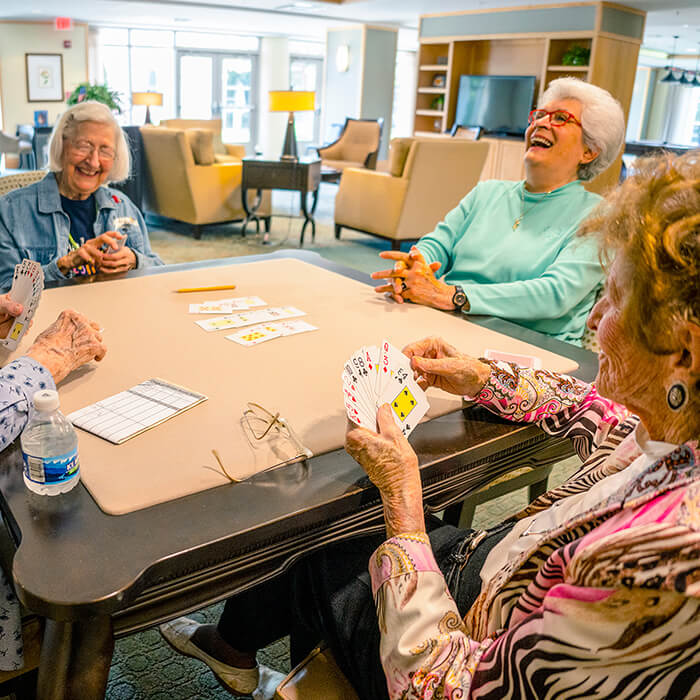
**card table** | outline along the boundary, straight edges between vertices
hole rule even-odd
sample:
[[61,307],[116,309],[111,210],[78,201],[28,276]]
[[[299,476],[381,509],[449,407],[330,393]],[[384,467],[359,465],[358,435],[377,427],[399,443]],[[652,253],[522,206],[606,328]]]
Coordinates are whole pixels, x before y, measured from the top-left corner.
[[[11,572],[18,596],[27,608],[47,618],[39,675],[38,698],[103,698],[115,639],[221,600],[276,575],[305,553],[351,536],[383,530],[382,509],[378,493],[359,466],[341,449],[345,420],[340,377],[343,362],[361,345],[378,344],[386,336],[397,346],[426,335],[439,334],[474,355],[497,342],[504,351],[541,356],[544,366],[569,372],[589,382],[594,378],[598,359],[592,353],[495,318],[462,317],[412,305],[399,306],[372,293],[370,277],[327,261],[308,251],[281,251],[268,255],[185,264],[132,272],[123,279],[84,285],[62,284],[45,292],[35,324],[20,350],[50,321],[61,304],[80,296],[74,305],[105,325],[106,359],[77,371],[58,387],[66,413],[156,375],[210,396],[206,402],[119,446],[79,431],[82,483],[64,496],[47,498],[28,492],[23,484],[18,440],[0,455],[0,508],[16,547]],[[410,436],[420,462],[426,511],[438,512],[512,468],[556,461],[573,453],[567,440],[548,437],[537,426],[510,424],[484,410],[430,391],[431,414]],[[270,305],[294,305],[308,313],[303,318],[320,330],[273,340],[255,347],[242,347],[224,338],[225,332],[205,333],[187,312],[187,303],[256,294]],[[265,472],[276,457],[275,449],[254,453],[241,436],[240,414],[249,400],[282,412],[316,456]],[[225,282],[237,283],[235,292],[211,292],[199,296],[174,294],[176,288]],[[242,483],[230,483],[215,467],[210,448],[217,447]]]

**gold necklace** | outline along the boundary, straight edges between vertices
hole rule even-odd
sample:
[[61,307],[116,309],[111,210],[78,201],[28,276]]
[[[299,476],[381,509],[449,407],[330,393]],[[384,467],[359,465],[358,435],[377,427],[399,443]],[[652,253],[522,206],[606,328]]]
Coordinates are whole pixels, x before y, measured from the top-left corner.
[[525,186],[524,183],[520,191],[521,205],[521,209],[520,214],[515,220],[513,224],[512,229],[514,231],[518,228],[524,216],[538,204],[544,201],[548,198],[552,191],[548,191],[545,196],[539,200],[535,201],[527,210],[524,210],[524,190]]

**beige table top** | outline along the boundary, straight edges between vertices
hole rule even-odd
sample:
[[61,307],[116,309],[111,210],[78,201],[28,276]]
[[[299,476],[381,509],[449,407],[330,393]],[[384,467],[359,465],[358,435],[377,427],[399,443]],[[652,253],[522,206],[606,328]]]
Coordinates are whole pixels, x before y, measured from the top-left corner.
[[[45,291],[32,328],[15,355],[19,355],[63,308],[75,308],[103,325],[108,354],[103,361],[81,368],[59,385],[62,411],[66,414],[131,387],[149,378],[158,377],[208,395],[207,401],[119,446],[78,430],[82,480],[103,511],[118,515],[227,483],[210,451],[216,448],[232,476],[243,479],[290,456],[284,444],[252,444],[240,418],[249,400],[281,413],[315,455],[342,447],[346,423],[341,376],[343,362],[362,345],[378,345],[385,338],[398,347],[428,335],[440,335],[463,351],[478,356],[487,348],[538,356],[546,368],[569,373],[578,367],[574,361],[471,323],[461,317],[420,306],[389,302],[364,284],[296,259],[275,260],[173,272]],[[232,331],[206,332],[193,322],[210,316],[188,314],[189,303],[252,295],[261,296],[269,306],[294,305],[308,314],[302,318],[318,327],[318,331],[275,339],[254,347],[243,347],[223,337]],[[426,419],[460,408],[461,400],[431,389],[428,393],[431,408]],[[236,283],[235,291],[175,294],[175,288]]]

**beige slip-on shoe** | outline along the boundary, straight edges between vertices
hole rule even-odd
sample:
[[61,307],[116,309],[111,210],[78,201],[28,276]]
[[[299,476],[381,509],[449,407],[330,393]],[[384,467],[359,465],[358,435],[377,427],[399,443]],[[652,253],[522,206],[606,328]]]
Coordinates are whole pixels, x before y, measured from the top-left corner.
[[193,634],[200,625],[195,621],[186,617],[182,617],[160,625],[159,630],[168,644],[181,654],[200,660],[210,668],[221,685],[227,690],[240,695],[251,694],[257,688],[259,680],[259,667],[251,668],[239,668],[227,665],[204,652],[191,641]]

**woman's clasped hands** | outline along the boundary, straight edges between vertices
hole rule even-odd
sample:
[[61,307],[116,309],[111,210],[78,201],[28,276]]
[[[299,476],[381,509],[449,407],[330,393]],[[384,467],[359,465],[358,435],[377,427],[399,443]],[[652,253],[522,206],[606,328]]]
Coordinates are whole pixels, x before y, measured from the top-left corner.
[[427,263],[419,249],[414,246],[408,253],[397,251],[382,251],[379,257],[396,261],[393,268],[372,273],[371,278],[376,279],[386,279],[387,283],[376,287],[375,292],[380,293],[387,293],[398,303],[402,303],[406,300],[444,310],[451,310],[453,306],[452,300],[453,288],[435,277],[435,273],[440,269],[440,262]]

